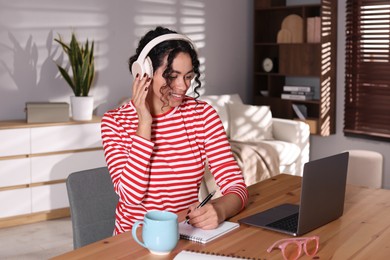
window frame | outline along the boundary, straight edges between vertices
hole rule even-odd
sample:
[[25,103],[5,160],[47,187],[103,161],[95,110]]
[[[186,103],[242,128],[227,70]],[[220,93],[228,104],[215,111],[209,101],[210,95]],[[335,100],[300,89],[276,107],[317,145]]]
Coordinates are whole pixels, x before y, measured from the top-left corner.
[[347,0],[346,11],[346,36],[345,69],[345,89],[344,112],[344,135],[357,137],[378,139],[390,141],[390,28],[390,4],[388,0]]

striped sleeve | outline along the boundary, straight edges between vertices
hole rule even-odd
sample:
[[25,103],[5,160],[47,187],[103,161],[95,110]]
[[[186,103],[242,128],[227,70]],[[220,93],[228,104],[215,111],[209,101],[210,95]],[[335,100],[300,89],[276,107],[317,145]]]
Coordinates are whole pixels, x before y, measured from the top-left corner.
[[121,199],[123,201],[129,204],[140,204],[143,200],[148,186],[149,174],[148,170],[150,161],[150,157],[152,153],[154,144],[148,140],[141,138],[135,134],[136,130],[130,128],[125,130],[117,121],[113,115],[106,113],[102,119],[101,129],[102,141],[108,168],[114,185],[114,189]]
[[236,194],[242,200],[242,208],[244,208],[248,199],[248,193],[246,185],[244,181],[242,173],[231,151],[231,148],[221,121],[215,109],[208,105],[205,105],[204,116],[204,120],[205,124],[204,128],[205,134],[205,148],[211,173],[213,174],[217,184],[220,188],[223,195],[231,193]]

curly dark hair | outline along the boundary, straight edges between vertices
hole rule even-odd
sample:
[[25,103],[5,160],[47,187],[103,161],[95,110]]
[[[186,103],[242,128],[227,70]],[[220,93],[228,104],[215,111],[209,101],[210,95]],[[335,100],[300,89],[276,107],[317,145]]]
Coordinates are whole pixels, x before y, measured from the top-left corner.
[[[200,76],[200,72],[199,70],[200,64],[197,53],[193,46],[188,42],[184,40],[168,40],[158,44],[152,48],[148,55],[152,62],[153,71],[156,71],[163,63],[164,57],[168,54],[167,61],[167,67],[162,75],[166,81],[166,85],[161,87],[160,92],[163,96],[164,91],[166,88],[170,88],[171,82],[170,75],[172,72],[172,63],[179,53],[188,53],[191,57],[193,69],[195,76],[194,78],[195,82],[194,93],[196,94],[195,99],[197,99],[200,95],[198,91],[201,87]],[[157,37],[165,34],[176,33],[178,32],[159,26],[152,30],[146,33],[141,39],[134,55],[130,57],[128,62],[130,71],[131,72],[132,64],[136,61],[142,50],[150,41]],[[163,103],[167,105],[163,99],[162,101]]]

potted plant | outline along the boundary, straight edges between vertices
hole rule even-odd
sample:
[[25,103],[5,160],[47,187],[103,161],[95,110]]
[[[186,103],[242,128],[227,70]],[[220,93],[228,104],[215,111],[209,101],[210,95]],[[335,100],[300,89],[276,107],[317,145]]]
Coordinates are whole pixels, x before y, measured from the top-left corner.
[[[65,44],[60,34],[55,41],[61,45],[64,52],[68,57],[70,65],[65,67],[56,64],[62,76],[73,90],[74,96],[71,96],[71,107],[73,119],[78,121],[91,120],[93,112],[93,97],[88,95],[93,82],[95,73],[94,60],[94,41],[89,43],[88,38],[84,45],[79,43],[74,32],[72,34],[70,44]],[[67,73],[70,66],[72,72],[71,74]]]

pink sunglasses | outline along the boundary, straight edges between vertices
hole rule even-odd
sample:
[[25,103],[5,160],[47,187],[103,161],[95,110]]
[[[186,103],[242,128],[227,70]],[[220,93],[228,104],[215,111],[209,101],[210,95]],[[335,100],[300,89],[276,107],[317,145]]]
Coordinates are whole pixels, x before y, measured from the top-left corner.
[[313,256],[317,253],[319,246],[319,236],[311,236],[313,237],[292,238],[286,239],[282,239],[277,241],[271,246],[266,250],[269,254],[273,249],[278,248],[282,251],[283,256],[285,260],[296,260],[301,256],[302,252],[302,244],[305,253],[309,256]]

